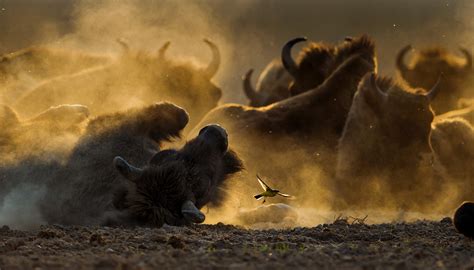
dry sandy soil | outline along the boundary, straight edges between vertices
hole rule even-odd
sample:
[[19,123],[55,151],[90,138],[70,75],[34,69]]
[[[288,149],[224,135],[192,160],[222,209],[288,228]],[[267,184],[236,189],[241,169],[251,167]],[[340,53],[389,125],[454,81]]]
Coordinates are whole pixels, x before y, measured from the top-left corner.
[[197,269],[205,268],[218,269],[281,269],[285,268],[358,269],[474,269],[474,242],[458,234],[452,226],[451,219],[446,218],[438,222],[426,221],[372,225],[360,224],[351,224],[344,220],[311,228],[299,228],[280,230],[250,230],[220,223],[216,225],[198,225],[191,227],[166,227],[158,229],[142,228],[131,229],[100,227],[76,227],[46,226],[34,231],[22,231],[12,230],[5,226],[0,229],[0,269],[81,269],[85,268],[102,269],[167,269],[174,268]]

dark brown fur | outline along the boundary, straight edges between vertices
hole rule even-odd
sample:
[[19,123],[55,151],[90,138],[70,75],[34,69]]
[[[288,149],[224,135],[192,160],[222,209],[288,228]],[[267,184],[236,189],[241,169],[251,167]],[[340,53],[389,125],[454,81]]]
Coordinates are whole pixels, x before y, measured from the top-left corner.
[[322,43],[310,43],[307,47],[303,48],[298,57],[298,61],[297,73],[289,87],[290,93],[294,96],[316,87],[322,83],[342,64],[349,58],[356,54],[360,54],[367,61],[376,66],[375,58],[372,57],[375,53],[375,43],[366,35],[361,36],[361,37],[349,40],[335,46]]
[[339,143],[336,180],[334,188],[335,196],[342,202],[341,207],[364,207],[369,205],[403,207],[411,207],[420,210],[428,200],[440,192],[442,187],[432,168],[433,154],[430,142],[431,125],[434,115],[430,107],[430,99],[419,89],[411,89],[403,85],[397,84],[388,79],[377,78],[377,85],[388,95],[384,101],[370,82],[372,75],[367,75],[357,91]]
[[[232,151],[227,149],[227,137],[209,137],[207,132],[188,142],[179,150],[164,150],[160,152],[156,145],[177,136],[189,120],[185,110],[168,103],[158,103],[142,109],[98,117],[91,122],[72,153],[67,163],[48,183],[48,189],[41,205],[42,213],[48,223],[75,224],[95,224],[160,226],[166,223],[173,225],[181,225],[187,223],[180,214],[179,207],[186,200],[192,200],[199,209],[209,202],[219,203],[220,195],[218,190],[229,176],[241,169],[240,161]],[[116,156],[122,157],[143,171],[139,178],[129,179],[124,173],[120,174],[112,163]]]

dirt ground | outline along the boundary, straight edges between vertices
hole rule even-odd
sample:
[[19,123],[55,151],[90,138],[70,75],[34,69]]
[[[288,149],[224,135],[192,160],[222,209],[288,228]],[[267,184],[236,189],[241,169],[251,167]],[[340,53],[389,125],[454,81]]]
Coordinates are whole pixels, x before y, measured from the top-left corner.
[[78,227],[44,226],[38,230],[26,231],[12,230],[5,226],[0,229],[0,269],[57,269],[61,268],[74,269],[172,269],[176,268],[193,269],[209,268],[214,269],[281,269],[285,268],[358,269],[474,269],[474,242],[458,234],[452,226],[451,219],[446,218],[438,222],[425,221],[371,225],[361,224],[351,224],[344,220],[311,228],[298,228],[279,230],[250,230],[230,225],[198,225],[191,227],[164,227],[159,229],[143,228],[130,229],[101,227]]

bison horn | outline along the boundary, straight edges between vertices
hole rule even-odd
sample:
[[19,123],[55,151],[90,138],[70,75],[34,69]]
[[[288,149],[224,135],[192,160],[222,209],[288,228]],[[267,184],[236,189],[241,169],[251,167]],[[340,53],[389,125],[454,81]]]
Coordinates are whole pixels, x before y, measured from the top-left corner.
[[440,89],[441,76],[440,76],[434,86],[428,91],[426,95],[430,101],[431,101],[435,98],[438,93]]
[[351,36],[346,36],[344,39],[345,42],[350,42],[354,41],[354,38]]
[[253,101],[258,100],[259,98],[258,92],[254,89],[251,83],[251,77],[253,73],[253,69],[250,69],[243,77],[243,88],[247,98]]
[[212,59],[212,60],[204,71],[206,75],[207,73],[207,77],[212,78],[217,72],[219,68],[220,64],[220,53],[218,48],[214,43],[207,39],[204,39],[204,42],[209,46],[212,51],[213,58]]
[[200,223],[204,222],[205,218],[205,216],[195,205],[192,201],[188,200],[183,203],[181,208],[181,212],[186,220],[190,222],[196,223]]
[[374,73],[372,73],[370,79],[371,87],[376,90],[375,91],[376,95],[381,99],[379,100],[385,100],[387,98],[387,94],[383,91],[381,90],[377,84],[376,79],[376,74]]
[[396,61],[396,65],[398,69],[401,73],[402,77],[405,77],[405,74],[411,70],[405,65],[404,59],[407,52],[412,49],[411,45],[408,45],[401,49],[397,55]]
[[129,44],[122,38],[118,38],[117,40],[116,38],[116,42],[119,43],[119,44],[122,48],[124,52],[129,52],[130,50]]
[[464,56],[466,60],[466,63],[464,67],[465,70],[470,71],[472,68],[472,56],[470,52],[466,49],[461,47],[460,50]]
[[169,47],[171,42],[169,41],[166,42],[162,45],[158,51],[158,58],[160,59],[164,59],[165,57],[166,52]]
[[122,175],[127,179],[133,182],[134,182],[140,178],[143,172],[143,170],[139,168],[133,166],[126,161],[126,160],[119,156],[118,156],[114,158],[113,162],[114,166],[119,172]]
[[289,41],[283,46],[281,54],[281,57],[283,65],[288,72],[294,77],[298,76],[297,75],[297,71],[298,69],[296,64],[292,57],[291,52],[292,47],[296,44],[303,41],[307,41],[307,37],[299,37],[293,39]]

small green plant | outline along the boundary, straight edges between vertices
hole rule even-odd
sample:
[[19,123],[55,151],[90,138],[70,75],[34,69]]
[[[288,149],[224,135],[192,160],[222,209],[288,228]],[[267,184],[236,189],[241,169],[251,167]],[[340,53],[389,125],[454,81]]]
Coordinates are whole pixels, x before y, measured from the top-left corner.
[[270,247],[266,244],[262,245],[259,247],[260,252],[268,252],[270,249]]
[[211,245],[207,247],[206,251],[209,253],[211,253],[215,251],[217,249],[213,246]]
[[282,253],[287,252],[290,248],[290,246],[286,243],[276,243],[274,249]]

